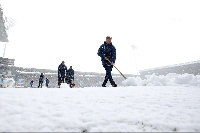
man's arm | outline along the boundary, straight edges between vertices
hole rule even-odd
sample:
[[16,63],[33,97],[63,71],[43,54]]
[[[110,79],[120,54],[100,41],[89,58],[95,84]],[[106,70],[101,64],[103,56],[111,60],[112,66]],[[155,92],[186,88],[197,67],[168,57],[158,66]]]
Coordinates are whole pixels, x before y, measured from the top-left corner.
[[58,76],[61,77],[60,66],[59,64],[58,69]]
[[102,59],[106,59],[104,58],[106,57],[103,52],[104,50],[104,46],[102,44],[99,49],[97,55],[98,53],[98,57],[99,55]]
[[67,75],[68,69],[67,71],[67,66],[65,66],[65,71],[66,75],[65,76]]
[[112,56],[110,60],[111,62],[115,63],[116,57],[116,50],[114,46],[113,45],[112,52]]

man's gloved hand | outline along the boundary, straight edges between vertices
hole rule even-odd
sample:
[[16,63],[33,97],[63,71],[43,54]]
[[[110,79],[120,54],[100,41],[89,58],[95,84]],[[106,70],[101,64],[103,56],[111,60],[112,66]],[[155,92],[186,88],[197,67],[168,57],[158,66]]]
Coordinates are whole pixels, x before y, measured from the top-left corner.
[[112,62],[111,65],[115,65],[116,64]]

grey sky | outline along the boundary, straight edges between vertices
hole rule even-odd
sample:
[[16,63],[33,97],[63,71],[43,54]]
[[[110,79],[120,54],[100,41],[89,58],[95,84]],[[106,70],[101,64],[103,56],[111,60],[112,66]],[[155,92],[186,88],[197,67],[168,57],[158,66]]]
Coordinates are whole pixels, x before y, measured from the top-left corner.
[[[97,51],[100,46],[108,35],[113,37],[112,41],[117,50],[117,55],[116,66],[124,73],[128,73],[135,74],[135,55],[137,62],[137,68],[140,70],[148,68],[157,67],[191,61],[200,59],[200,1],[196,0],[112,0],[28,0],[1,0],[2,7],[6,16],[13,18],[16,22],[16,26],[9,30],[9,42],[7,46],[6,57],[16,59],[15,64],[17,66],[52,69],[56,69],[63,59],[68,67],[72,65],[76,71],[81,71],[104,72],[100,59],[97,55]],[[3,43],[0,43],[0,55],[2,55],[4,46]],[[118,73],[115,69],[113,73]],[[133,50],[134,45],[137,49]]]

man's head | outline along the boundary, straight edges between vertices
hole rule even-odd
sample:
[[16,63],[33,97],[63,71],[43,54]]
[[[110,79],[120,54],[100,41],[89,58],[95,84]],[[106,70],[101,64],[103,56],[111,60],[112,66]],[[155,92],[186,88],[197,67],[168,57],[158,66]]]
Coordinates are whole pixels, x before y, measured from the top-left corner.
[[65,62],[63,60],[62,62],[63,66]]
[[72,66],[69,67],[72,68]]
[[112,43],[111,42],[112,37],[108,36],[106,38],[106,43],[108,44]]

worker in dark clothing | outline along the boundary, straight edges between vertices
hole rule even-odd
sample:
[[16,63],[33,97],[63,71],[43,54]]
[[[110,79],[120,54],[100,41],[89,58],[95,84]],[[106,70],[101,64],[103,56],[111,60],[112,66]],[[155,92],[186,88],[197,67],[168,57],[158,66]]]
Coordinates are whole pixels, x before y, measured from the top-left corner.
[[34,81],[32,79],[30,83],[31,87],[32,88]]
[[44,76],[42,72],[39,79],[39,84],[38,88],[41,86],[42,89],[43,80],[44,82]]
[[47,77],[46,79],[46,87],[48,88],[49,83],[49,79]]
[[64,83],[65,78],[67,70],[67,68],[64,61],[62,61],[62,62],[58,67],[58,84],[59,88],[62,82]]
[[71,89],[73,85],[72,81],[74,81],[74,69],[73,71],[72,66],[69,66],[71,67],[67,70],[67,74],[66,79],[68,84],[70,84]]
[[[106,87],[106,84],[108,80],[109,80],[111,84],[113,87],[117,87],[117,85],[113,80],[111,73],[114,63],[115,65],[116,55],[116,50],[114,46],[112,44],[111,40],[112,38],[108,36],[107,35],[106,40],[100,47],[97,54],[101,57],[102,64],[106,71],[106,74],[105,79],[102,85],[102,87]],[[111,64],[108,60],[108,58],[111,62]]]

